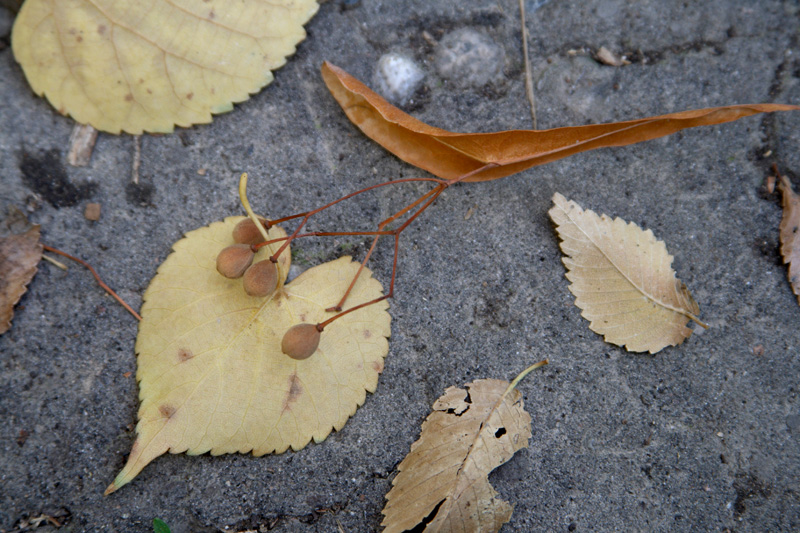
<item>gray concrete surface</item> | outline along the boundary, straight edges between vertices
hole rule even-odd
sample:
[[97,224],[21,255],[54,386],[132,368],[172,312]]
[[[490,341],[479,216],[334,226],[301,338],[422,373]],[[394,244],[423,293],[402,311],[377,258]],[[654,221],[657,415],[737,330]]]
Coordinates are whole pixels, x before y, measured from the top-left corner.
[[[40,514],[69,517],[63,531],[149,532],[153,517],[163,518],[176,531],[336,531],[378,531],[385,492],[433,402],[446,387],[485,377],[512,379],[522,368],[547,356],[552,363],[520,385],[533,420],[532,444],[490,476],[495,487],[516,509],[503,531],[787,531],[800,529],[800,310],[778,256],[779,201],[762,186],[773,161],[800,186],[800,113],[747,118],[736,123],[694,130],[636,146],[591,152],[489,183],[454,187],[404,236],[389,355],[377,390],[344,428],[319,445],[278,456],[162,456],[119,492],[103,498],[102,491],[120,469],[132,443],[137,403],[134,345],[138,325],[77,265],[64,272],[44,262],[17,310],[13,327],[0,341],[0,531],[11,531]],[[32,94],[9,48],[5,21],[0,56],[0,205],[30,206],[30,220],[42,225],[43,241],[91,261],[109,284],[137,309],[147,284],[175,240],[191,229],[240,212],[235,189],[239,172],[250,172],[252,203],[272,217],[298,212],[381,180],[423,175],[368,140],[352,126],[323,86],[317,69],[328,59],[363,80],[373,80],[380,56],[395,51],[418,62],[426,78],[404,108],[426,122],[453,130],[482,131],[528,127],[517,1],[365,0],[349,10],[330,0],[307,26],[309,37],[268,88],[211,124],[142,139],[141,183],[130,184],[133,139],[100,134],[90,167],[76,168],[65,164],[71,122]],[[800,102],[800,12],[796,1],[526,0],[540,128],[628,119],[691,108],[747,102]],[[567,289],[556,237],[546,214],[556,190],[588,208],[635,221],[666,241],[679,276],[692,290],[711,329],[655,356],[625,353],[589,330]],[[436,43],[465,28],[481,33],[502,50],[503,66],[484,86],[437,73]],[[425,190],[412,184],[363,196],[316,222],[314,228],[367,228]],[[296,254],[307,266],[335,258],[344,250],[364,254],[363,239],[304,241]],[[619,68],[601,65],[591,55],[603,45],[632,61]],[[387,282],[391,248],[387,241],[372,263]],[[87,202],[102,203],[102,219],[92,224],[81,214]]]

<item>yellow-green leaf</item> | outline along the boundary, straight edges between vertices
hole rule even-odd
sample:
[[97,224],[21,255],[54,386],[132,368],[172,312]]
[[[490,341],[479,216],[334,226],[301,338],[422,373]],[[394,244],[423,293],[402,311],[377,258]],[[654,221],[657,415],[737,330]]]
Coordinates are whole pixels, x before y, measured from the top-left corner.
[[[298,323],[320,323],[335,314],[324,310],[338,302],[360,266],[346,256],[310,269],[284,286],[289,264],[289,248],[280,255],[278,290],[269,297],[250,297],[243,291],[241,279],[225,279],[216,270],[216,255],[233,242],[232,230],[241,217],[231,217],[191,232],[174,245],[174,252],[163,262],[145,294],[137,346],[141,404],[137,433],[127,464],[105,492],[109,493],[127,483],[151,461],[165,452],[194,454],[252,453],[258,455],[302,449],[311,440],[321,442],[334,429],[339,430],[365,399],[367,391],[374,392],[387,353],[390,319],[385,300],[350,313],[325,326],[317,351],[307,360],[293,360],[280,351],[283,334]],[[381,296],[381,285],[365,268],[346,301],[353,307]],[[278,243],[260,249],[255,259],[262,260],[276,252]],[[286,236],[284,231],[274,226],[269,233],[270,240]]]
[[590,329],[604,336],[607,342],[626,347],[630,351],[655,353],[667,346],[681,344],[692,332],[686,325],[691,318],[704,326],[698,319],[699,307],[684,284],[677,279],[671,265],[673,259],[663,242],[656,239],[650,230],[643,230],[635,224],[597,214],[590,210],[585,211],[577,204],[556,193],[553,198],[554,206],[549,212],[559,234],[571,292],[575,295],[577,306],[583,310],[582,316],[590,321]]
[[317,0],[246,0],[234,2],[214,0],[27,0],[17,16],[12,35],[12,48],[34,92],[45,96],[58,111],[101,130],[113,133],[171,132],[174,125],[183,126],[211,122],[211,114],[230,111],[233,103],[242,102],[273,80],[271,71],[281,66],[305,35],[303,26],[318,9]]

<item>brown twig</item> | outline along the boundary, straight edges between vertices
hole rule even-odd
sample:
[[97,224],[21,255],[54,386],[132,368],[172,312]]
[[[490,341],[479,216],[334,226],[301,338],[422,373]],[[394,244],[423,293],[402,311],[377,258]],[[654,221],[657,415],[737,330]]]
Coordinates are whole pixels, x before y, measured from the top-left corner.
[[526,23],[524,0],[519,0],[520,15],[522,39],[523,57],[525,65],[525,82],[527,98],[528,98],[533,125],[533,129],[537,129],[537,121],[535,100],[533,82],[528,50],[528,33]]
[[134,150],[131,171],[132,181],[135,185],[139,185],[139,170],[141,162],[141,135],[133,135],[134,145]]
[[141,316],[134,310],[114,291],[107,285],[101,279],[93,267],[84,261],[58,249],[43,244],[43,249],[67,258],[80,264],[87,268],[92,274],[100,286],[115,299],[131,314],[138,320],[142,320]]

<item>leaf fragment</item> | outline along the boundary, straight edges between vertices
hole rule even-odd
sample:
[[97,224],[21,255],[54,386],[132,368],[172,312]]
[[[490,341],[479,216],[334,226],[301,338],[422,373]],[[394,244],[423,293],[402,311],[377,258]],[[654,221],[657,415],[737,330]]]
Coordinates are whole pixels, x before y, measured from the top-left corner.
[[[316,352],[306,360],[293,360],[282,352],[281,342],[285,332],[298,323],[317,324],[335,315],[324,310],[340,299],[360,265],[347,256],[309,269],[285,285],[291,256],[288,247],[278,258],[278,289],[268,297],[247,296],[239,279],[227,279],[216,272],[216,255],[233,242],[232,230],[245,217],[231,217],[191,232],[174,245],[174,252],[164,261],[145,293],[136,351],[141,402],[135,440],[127,463],[105,493],[113,492],[134,478],[149,462],[166,452],[196,454],[250,453],[260,455],[302,449],[309,441],[322,442],[333,429],[339,430],[365,400],[367,390],[374,393],[388,348],[390,319],[385,301],[354,311],[326,325]],[[365,268],[347,299],[354,306],[382,295],[381,285]],[[280,242],[262,247],[254,260],[263,260],[276,252]],[[287,236],[277,225],[269,230],[270,240]]]
[[604,336],[606,341],[624,347],[630,351],[655,353],[667,346],[680,344],[693,332],[686,325],[690,319],[707,328],[698,318],[699,307],[684,284],[677,279],[671,265],[673,258],[667,251],[664,242],[656,239],[652,232],[618,218],[614,219],[583,209],[557,192],[553,198],[554,206],[549,212],[561,240],[560,247],[565,256],[562,260],[568,271],[566,277],[571,283],[569,288],[576,298],[575,303],[582,311],[582,316],[590,321],[590,329]]
[[393,481],[383,510],[385,533],[417,530],[423,523],[425,532],[496,532],[511,518],[512,506],[499,497],[487,478],[490,472],[507,461],[520,449],[527,447],[531,434],[531,417],[524,409],[522,396],[515,387],[528,372],[544,365],[544,361],[528,368],[511,383],[495,379],[483,379],[467,384],[465,389],[450,386],[434,404],[432,412],[423,423],[420,436],[398,468],[399,472]]
[[37,265],[41,259],[43,247],[39,241],[40,235],[40,226],[30,224],[24,214],[16,208],[11,208],[6,218],[0,224],[0,335],[10,330],[14,307],[25,292],[28,284],[32,279],[37,271]]
[[800,197],[793,191],[790,180],[785,175],[779,175],[778,187],[782,195],[783,216],[779,228],[781,245],[780,249],[784,264],[788,264],[788,278],[794,293],[798,298],[800,304],[800,230]]
[[686,111],[622,122],[540,130],[514,130],[491,133],[455,133],[428,125],[399,110],[342,69],[327,62],[322,65],[322,76],[332,94],[350,119],[366,135],[403,160],[444,179],[455,179],[486,166],[491,166],[471,176],[463,181],[483,181],[501,178],[537,165],[548,163],[578,153],[599,148],[632,144],[665,136],[687,128],[724,123],[763,112],[800,110],[800,106],[776,104],[747,104]]
[[171,132],[174,127],[210,122],[213,114],[231,111],[233,103],[242,102],[273,80],[272,71],[282,66],[305,35],[303,26],[318,10],[317,0],[245,0],[237,2],[224,2],[217,0],[26,0],[17,17],[11,38],[14,54],[35,93],[46,97],[60,113],[70,115],[77,121],[111,133]]

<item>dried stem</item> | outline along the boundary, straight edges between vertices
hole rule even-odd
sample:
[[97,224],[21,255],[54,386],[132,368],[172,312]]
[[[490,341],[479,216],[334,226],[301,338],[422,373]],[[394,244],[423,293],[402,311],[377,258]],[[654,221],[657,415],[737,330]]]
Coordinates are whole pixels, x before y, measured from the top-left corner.
[[80,264],[87,268],[92,274],[100,286],[115,299],[131,314],[138,320],[142,320],[141,316],[134,310],[114,291],[106,284],[105,284],[91,265],[84,261],[60,250],[43,244],[43,249],[67,258]]
[[533,125],[533,129],[537,129],[537,120],[533,82],[528,50],[528,33],[526,24],[525,9],[525,0],[519,0],[520,15],[522,39],[523,57],[525,65],[525,82],[527,98],[528,98]]
[[531,372],[536,369],[549,364],[549,359],[544,360],[530,366],[521,372],[509,385],[501,398],[506,396],[509,393]]
[[[251,207],[246,194],[247,174],[243,173],[240,178],[239,189],[240,200],[248,216],[256,225],[265,240],[251,247],[256,252],[261,247],[282,242],[280,246],[269,259],[276,263],[279,256],[297,238],[317,236],[372,236],[373,240],[367,253],[339,302],[325,311],[338,313],[315,326],[321,332],[328,325],[337,319],[357,310],[393,297],[397,271],[400,234],[415,220],[434,203],[437,198],[449,187],[485,170],[497,166],[497,163],[489,163],[454,179],[448,180],[436,178],[409,178],[394,180],[366,187],[346,195],[313,210],[267,221],[266,228],[294,219],[302,219],[290,236],[270,240],[265,229],[256,216]],[[364,193],[388,186],[413,182],[431,182],[437,184],[432,189],[379,223],[375,231],[352,231],[330,232],[320,231],[300,233],[311,217],[339,203]],[[385,295],[357,305],[343,311],[343,306],[372,255],[380,238],[389,235],[394,236],[394,249],[391,279],[389,289]],[[408,217],[397,227],[388,231],[386,227],[404,216]]]
[[133,184],[139,185],[139,170],[141,162],[141,135],[133,135],[134,147],[134,151],[132,160],[131,173],[131,179]]

